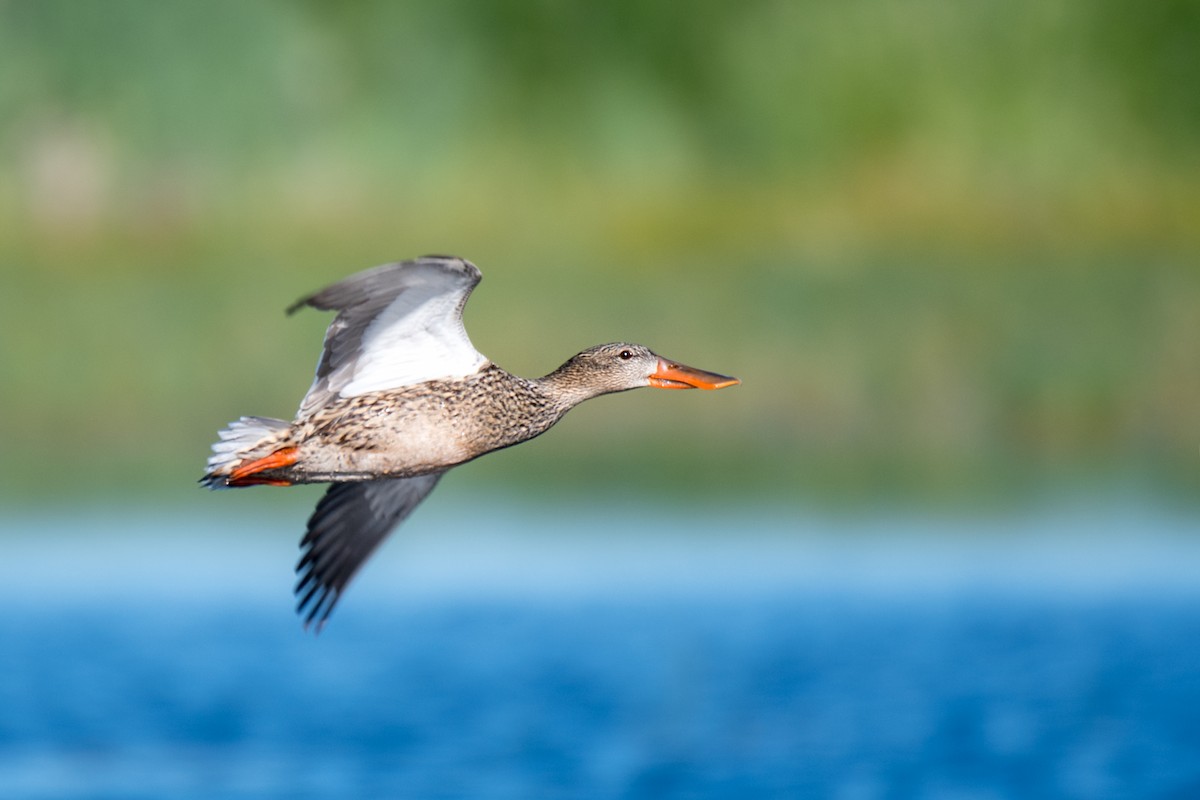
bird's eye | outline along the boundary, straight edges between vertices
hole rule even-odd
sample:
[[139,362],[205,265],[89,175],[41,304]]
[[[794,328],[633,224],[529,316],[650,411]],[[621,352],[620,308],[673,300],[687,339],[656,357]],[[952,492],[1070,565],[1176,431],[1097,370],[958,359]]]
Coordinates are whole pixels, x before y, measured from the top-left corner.
[[630,360],[633,356],[633,351],[627,349],[620,351],[618,357],[623,360]]

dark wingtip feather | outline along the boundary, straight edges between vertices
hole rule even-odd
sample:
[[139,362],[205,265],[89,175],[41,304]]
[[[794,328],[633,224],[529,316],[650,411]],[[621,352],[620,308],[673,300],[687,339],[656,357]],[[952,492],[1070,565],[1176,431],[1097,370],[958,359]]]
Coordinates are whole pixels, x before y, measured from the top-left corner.
[[406,517],[435,486],[442,472],[409,478],[332,484],[314,509],[301,544],[301,555],[296,567],[297,579],[294,591],[298,599],[295,611],[303,618],[304,628],[319,631],[326,623],[352,578],[387,534]]
[[303,620],[303,628],[307,631],[312,629],[318,634],[327,622],[339,598],[339,592],[334,588],[322,585],[315,581],[297,603],[296,612]]
[[315,295],[310,295],[302,298],[293,303],[286,308],[285,313],[290,316],[294,314],[305,306],[311,305]]

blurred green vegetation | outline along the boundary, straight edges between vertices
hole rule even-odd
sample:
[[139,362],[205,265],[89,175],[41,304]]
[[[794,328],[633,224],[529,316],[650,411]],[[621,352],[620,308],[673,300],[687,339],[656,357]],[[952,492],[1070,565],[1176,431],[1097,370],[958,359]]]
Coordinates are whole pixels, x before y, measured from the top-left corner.
[[242,413],[289,416],[309,383],[327,317],[281,314],[294,298],[364,267],[432,251],[471,258],[486,275],[466,314],[475,345],[505,368],[540,375],[586,344],[617,339],[639,340],[676,359],[743,378],[743,386],[720,393],[642,393],[585,405],[547,437],[463,469],[461,480],[481,486],[607,492],[693,491],[707,497],[802,498],[839,504],[883,499],[956,504],[1118,488],[1195,500],[1200,448],[1200,4],[1087,0],[992,2],[465,2],[5,2],[0,7],[0,494],[9,499],[192,492],[216,428]]

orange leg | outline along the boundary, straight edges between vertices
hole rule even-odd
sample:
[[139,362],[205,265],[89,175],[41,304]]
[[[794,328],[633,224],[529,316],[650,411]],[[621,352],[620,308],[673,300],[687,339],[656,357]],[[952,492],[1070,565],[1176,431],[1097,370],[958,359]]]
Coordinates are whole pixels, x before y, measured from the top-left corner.
[[287,447],[276,451],[262,458],[243,464],[232,471],[227,481],[229,486],[270,485],[291,485],[288,481],[266,478],[254,478],[256,474],[266,471],[294,465],[298,459],[296,447]]
[[227,480],[227,485],[235,487],[264,486],[278,486],[282,487],[293,486],[292,482],[284,479],[273,479],[250,476],[236,481]]

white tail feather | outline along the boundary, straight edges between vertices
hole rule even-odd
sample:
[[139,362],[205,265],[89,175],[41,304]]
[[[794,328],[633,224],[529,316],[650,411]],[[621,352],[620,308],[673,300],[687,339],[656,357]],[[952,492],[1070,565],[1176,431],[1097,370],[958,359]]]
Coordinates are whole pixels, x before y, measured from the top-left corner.
[[291,427],[290,423],[279,419],[250,416],[243,416],[218,432],[219,440],[212,445],[213,454],[208,459],[206,465],[206,475],[200,480],[210,488],[226,488],[226,477],[243,461],[247,454],[267,439]]

